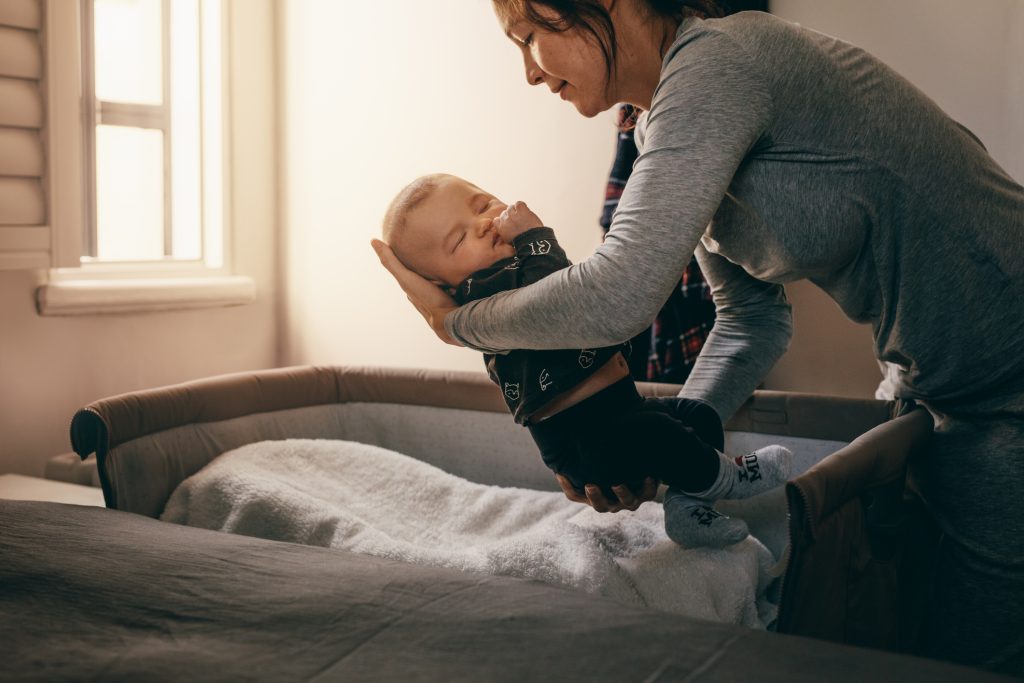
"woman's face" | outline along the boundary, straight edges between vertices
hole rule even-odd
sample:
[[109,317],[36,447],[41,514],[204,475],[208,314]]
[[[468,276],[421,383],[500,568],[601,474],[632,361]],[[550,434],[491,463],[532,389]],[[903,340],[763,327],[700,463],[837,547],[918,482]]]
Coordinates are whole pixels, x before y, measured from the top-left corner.
[[[575,27],[562,32],[554,32],[537,25],[525,18],[512,18],[506,29],[506,34],[519,48],[523,57],[526,77],[530,85],[546,85],[552,93],[573,104],[583,116],[592,117],[614,106],[617,102],[614,83],[609,84],[602,50],[592,37]],[[538,7],[540,14],[550,13],[552,18],[558,17],[549,8]]]

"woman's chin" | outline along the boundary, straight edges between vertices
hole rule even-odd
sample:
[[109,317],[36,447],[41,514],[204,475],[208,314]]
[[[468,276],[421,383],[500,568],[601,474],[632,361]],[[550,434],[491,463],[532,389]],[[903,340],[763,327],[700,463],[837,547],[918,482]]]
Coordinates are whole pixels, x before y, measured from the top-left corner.
[[592,118],[606,110],[596,107],[591,104],[573,102],[573,104],[579,113],[586,118]]
[[576,108],[579,114],[587,118],[592,118],[610,109],[614,104],[607,104],[603,102],[581,101],[572,101],[573,106]]

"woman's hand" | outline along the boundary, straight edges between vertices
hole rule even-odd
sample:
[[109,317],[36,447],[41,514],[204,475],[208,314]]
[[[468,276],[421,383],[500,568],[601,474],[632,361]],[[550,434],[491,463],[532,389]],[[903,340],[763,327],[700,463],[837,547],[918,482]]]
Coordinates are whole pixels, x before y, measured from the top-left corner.
[[447,313],[457,308],[455,301],[442,289],[403,265],[388,245],[382,241],[373,239],[371,244],[382,264],[396,280],[409,299],[431,327],[439,338],[447,344],[462,346],[449,336],[444,327],[444,318]]
[[614,513],[624,509],[634,511],[644,502],[653,500],[656,496],[660,482],[650,477],[645,479],[643,488],[637,495],[626,485],[611,486],[612,490],[618,498],[618,502],[609,501],[599,486],[591,484],[585,485],[584,494],[574,488],[570,480],[563,475],[556,473],[556,478],[564,494],[572,501],[590,505],[598,512],[610,512]]

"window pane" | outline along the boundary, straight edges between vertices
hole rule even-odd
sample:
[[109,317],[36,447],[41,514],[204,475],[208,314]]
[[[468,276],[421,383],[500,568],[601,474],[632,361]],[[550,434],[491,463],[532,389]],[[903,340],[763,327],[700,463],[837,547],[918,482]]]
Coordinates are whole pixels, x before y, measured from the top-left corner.
[[171,57],[171,106],[172,232],[173,257],[177,259],[199,260],[202,256],[202,202],[201,137],[199,18],[199,0],[174,0],[170,5],[172,46]]
[[222,61],[223,9],[221,0],[202,0],[202,39],[203,165],[203,219],[205,243],[205,257],[208,265],[218,266],[223,264],[223,227],[225,211],[224,158],[224,147],[225,143],[223,127],[224,115],[223,100],[224,86],[222,75],[224,66]]
[[96,96],[99,100],[148,104],[161,104],[163,97],[162,0],[95,0],[94,8],[95,40],[95,68]]
[[162,259],[164,255],[164,188],[163,133],[157,130],[101,125],[96,128],[97,258],[105,260],[141,260]]

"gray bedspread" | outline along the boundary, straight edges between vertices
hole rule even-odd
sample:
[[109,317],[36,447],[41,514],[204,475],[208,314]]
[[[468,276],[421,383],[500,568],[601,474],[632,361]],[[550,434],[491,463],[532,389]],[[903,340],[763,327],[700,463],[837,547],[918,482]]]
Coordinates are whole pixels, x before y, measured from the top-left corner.
[[901,656],[867,651],[635,608],[533,581],[469,574],[326,549],[187,528],[113,510],[48,503],[0,501],[0,681],[146,680],[303,681],[665,681],[988,680],[984,673]]

